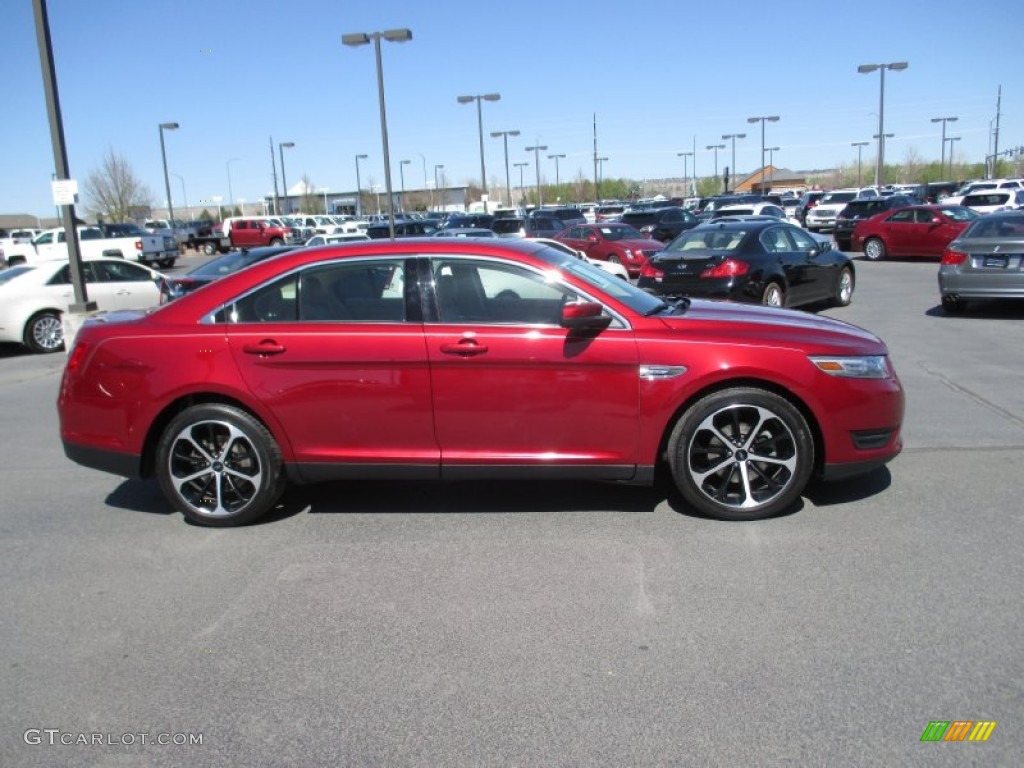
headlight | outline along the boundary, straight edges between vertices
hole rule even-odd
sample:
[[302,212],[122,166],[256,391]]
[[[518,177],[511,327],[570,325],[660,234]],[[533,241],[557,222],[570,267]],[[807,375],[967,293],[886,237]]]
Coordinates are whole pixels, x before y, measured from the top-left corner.
[[877,356],[837,357],[809,357],[810,361],[820,370],[830,375],[842,377],[872,379],[888,378],[890,374],[886,356]]

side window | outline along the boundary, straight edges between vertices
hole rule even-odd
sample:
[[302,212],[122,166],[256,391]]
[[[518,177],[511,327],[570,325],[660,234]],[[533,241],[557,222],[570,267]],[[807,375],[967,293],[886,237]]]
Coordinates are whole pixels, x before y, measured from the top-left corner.
[[298,287],[299,320],[315,322],[333,321],[360,322],[404,322],[406,318],[404,267],[403,260],[385,260],[335,264],[310,268],[303,272]]
[[92,263],[96,270],[98,280],[116,282],[152,282],[152,276],[148,271],[128,262],[119,262],[98,262]]
[[924,209],[917,209],[912,211],[915,222],[924,224],[931,223],[935,215],[930,210]]
[[262,287],[238,300],[229,309],[225,318],[218,314],[216,320],[220,322],[225,320],[235,323],[283,322],[295,321],[298,317],[297,308],[297,275],[290,275]]
[[911,210],[906,210],[902,211],[899,211],[891,215],[888,219],[889,222],[894,223],[912,223],[915,219],[915,211]]
[[677,222],[682,220],[682,216],[680,211],[675,210],[669,210],[663,217],[662,222]]
[[39,236],[35,242],[38,244],[51,244],[53,241],[53,232],[49,232]]
[[759,238],[766,251],[770,253],[781,253],[788,252],[794,249],[793,245],[787,236],[784,229],[778,227],[774,227],[765,230],[760,234]]
[[471,322],[489,324],[559,325],[562,304],[575,301],[577,297],[574,292],[556,284],[547,282],[543,275],[519,267],[491,262],[434,259],[432,267],[435,278],[439,315],[443,323]]
[[805,252],[818,249],[818,243],[809,235],[804,230],[794,227],[788,227],[786,230],[796,245],[796,250]]

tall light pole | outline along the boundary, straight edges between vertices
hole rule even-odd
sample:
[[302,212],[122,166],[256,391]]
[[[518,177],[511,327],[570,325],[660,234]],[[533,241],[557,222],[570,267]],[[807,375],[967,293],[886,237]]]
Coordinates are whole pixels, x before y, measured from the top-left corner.
[[[732,164],[730,170],[730,181],[734,182],[736,172],[735,165],[735,143],[737,138],[742,139],[746,137],[746,133],[738,133],[734,134],[721,135],[723,140],[731,140],[732,153],[731,158]],[[734,184],[733,182],[732,187],[734,189]]]
[[284,201],[284,206],[287,210],[280,213],[288,213],[292,210],[289,200],[289,194],[286,179],[285,166],[283,152],[283,148],[292,148],[295,146],[294,142],[283,142],[278,145],[279,150],[282,180],[282,185]]
[[328,209],[328,201],[327,196],[330,188],[322,187],[317,189],[318,192],[323,194],[324,202],[324,214],[327,215],[330,213]]
[[678,152],[676,157],[683,157],[684,163],[684,194],[688,194],[687,190],[689,189],[689,182],[688,159],[694,156],[694,152],[690,151],[691,152]]
[[886,70],[902,71],[908,67],[908,62],[899,62],[876,64],[866,64],[858,66],[857,73],[870,73],[878,70],[880,74],[880,91],[878,115],[878,130],[876,136],[878,143],[878,149],[876,161],[875,187],[880,189],[884,179],[884,154],[886,134],[884,132],[884,110],[885,76]]
[[535,155],[536,187],[537,193],[537,206],[539,209],[542,205],[542,196],[540,180],[539,157],[539,151],[545,151],[549,148],[545,145],[535,145],[530,147],[525,147],[526,151],[533,151]]
[[[229,193],[229,203],[232,209],[234,208],[234,201],[230,169],[231,163],[240,160],[236,157],[228,160],[226,163],[227,176]],[[275,188],[276,186],[276,179],[275,181]]]
[[600,185],[603,180],[603,164],[610,159],[607,156],[603,157],[598,157],[594,159],[597,164],[598,169],[597,184],[598,200],[600,200]]
[[942,135],[940,169],[940,174],[945,174],[945,159],[946,137],[946,126],[948,122],[955,122],[959,118],[955,116],[949,117],[939,117],[930,119],[932,123],[941,122],[942,124]]
[[[438,182],[438,170],[443,170],[444,166],[443,164],[438,164],[434,166],[434,187],[440,197],[441,195],[441,190],[440,186]],[[445,208],[445,202],[442,196],[442,201],[441,208]]]
[[548,159],[554,159],[556,167],[556,185],[555,189],[556,195],[556,201],[559,199],[558,194],[560,183],[559,159],[563,159],[567,156],[564,154],[552,154],[547,156]]
[[717,184],[718,174],[718,150],[727,148],[725,144],[717,144],[713,145],[707,145],[705,149],[714,151],[714,176]]
[[504,145],[504,155],[506,175],[506,182],[508,201],[509,207],[513,204],[511,191],[509,167],[508,148],[508,136],[520,136],[520,130],[510,130],[508,131],[494,131],[490,133],[491,137],[502,137]]
[[523,171],[524,168],[529,166],[529,162],[514,163],[515,167],[519,168],[520,172],[520,183],[519,187],[520,191],[520,200],[523,201],[525,200],[524,186]]
[[779,146],[765,148],[769,155],[768,168],[769,166],[769,177],[768,190],[771,191],[774,169],[773,164],[774,152],[781,150]]
[[385,179],[387,195],[390,239],[395,240],[394,203],[392,188],[386,114],[384,85],[380,42],[381,38],[391,42],[404,42],[412,39],[412,31],[406,28],[401,28],[367,34],[363,33],[346,34],[341,37],[343,45],[356,46],[367,44],[372,39],[374,43],[377,73],[379,105]]
[[949,137],[945,139],[945,142],[949,142],[950,159],[949,164],[949,177],[951,180],[953,173],[952,169],[953,161],[953,142],[961,140],[961,137],[957,136],[955,137]]
[[476,102],[477,108],[479,140],[479,145],[481,169],[481,178],[482,196],[484,204],[484,212],[487,213],[488,209],[488,191],[485,166],[484,135],[482,121],[482,110],[481,103],[483,100],[490,101],[498,101],[502,97],[497,93],[489,93],[491,94],[457,96],[457,102],[461,104]]
[[185,183],[183,176],[173,172],[170,174],[178,178],[181,184],[183,196],[183,200],[185,205],[185,212],[186,217],[192,220],[187,200],[187,196],[186,192]]
[[273,185],[274,185],[273,192],[274,207],[273,214],[278,216],[280,213],[280,202],[278,194],[276,162],[275,154],[273,150],[274,146],[273,140],[271,135],[270,140],[270,152],[272,163]]
[[761,180],[760,178],[761,193],[766,194],[764,173],[765,169],[765,122],[777,122],[781,118],[777,115],[773,116],[754,116],[747,119],[749,123],[755,123],[760,122],[761,126]]
[[159,128],[161,151],[165,184],[165,189],[167,198],[170,224],[173,234],[175,231],[173,207],[173,202],[171,197],[165,147],[164,136],[164,130],[178,130],[179,124],[175,122],[159,123]]
[[356,215],[362,219],[363,214],[361,192],[360,170],[359,161],[368,157],[366,154],[355,154],[355,165],[357,181],[357,198]]
[[405,194],[404,171],[404,165],[411,163],[411,160],[400,160],[400,170],[401,192],[401,197],[400,199],[401,203],[400,207],[403,212],[405,211]]
[[862,184],[862,151],[863,147],[869,145],[870,142],[866,141],[859,142],[852,142],[850,146],[856,147],[858,152],[858,170],[857,185],[859,188]]

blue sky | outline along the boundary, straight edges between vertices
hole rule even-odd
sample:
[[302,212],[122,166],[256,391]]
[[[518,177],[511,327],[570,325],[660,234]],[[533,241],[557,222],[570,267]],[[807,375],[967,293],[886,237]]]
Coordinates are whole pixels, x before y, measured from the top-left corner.
[[[80,180],[97,167],[108,147],[124,155],[161,205],[165,199],[157,124],[172,121],[182,128],[165,134],[169,169],[183,178],[188,204],[228,194],[228,160],[234,197],[253,201],[272,191],[269,141],[296,143],[284,156],[289,187],[307,174],[314,186],[341,192],[356,188],[354,155],[368,154],[360,168],[363,189],[384,184],[373,46],[342,47],[341,34],[407,27],[414,33],[410,43],[382,43],[394,188],[400,187],[399,160],[411,160],[404,166],[406,189],[421,188],[439,163],[449,184],[479,181],[480,167],[476,106],[457,104],[456,96],[500,92],[501,101],[483,103],[487,176],[496,192],[504,186],[504,152],[490,131],[521,130],[509,143],[510,163],[529,161],[526,179],[534,179],[532,144],[548,145],[540,161],[543,180],[554,183],[555,167],[545,154],[566,154],[559,167],[561,181],[593,173],[593,115],[597,115],[598,152],[607,158],[603,176],[641,179],[683,175],[683,161],[676,153],[697,147],[697,174],[711,174],[714,154],[704,148],[730,133],[748,134],[736,143],[736,166],[741,173],[760,167],[760,125],[746,123],[751,115],[780,115],[780,122],[767,124],[766,146],[779,146],[774,165],[797,170],[856,163],[854,143],[877,133],[879,74],[857,74],[858,64],[909,61],[909,69],[886,75],[886,160],[899,163],[910,148],[925,160],[939,159],[941,128],[932,117],[958,116],[948,127],[959,159],[980,162],[987,152],[998,87],[1002,85],[1001,147],[1024,144],[1023,84],[1012,56],[1020,49],[1020,5],[1009,0],[979,0],[967,6],[899,0],[817,4],[736,0],[728,4],[651,0],[638,4],[383,0],[375,3],[317,0],[273,1],[49,0],[48,6],[71,175]],[[50,181],[53,165],[31,0],[5,0],[1,65],[6,116],[0,123],[0,213],[51,214]],[[175,205],[182,206],[182,181],[170,177]],[[719,169],[731,163],[728,148],[718,153]],[[874,146],[864,148],[864,165],[873,164]]]

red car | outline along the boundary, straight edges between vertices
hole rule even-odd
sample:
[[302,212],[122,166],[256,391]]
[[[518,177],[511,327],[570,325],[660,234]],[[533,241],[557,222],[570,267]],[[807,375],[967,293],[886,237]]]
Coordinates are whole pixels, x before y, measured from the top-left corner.
[[959,235],[979,214],[969,208],[953,205],[920,205],[900,208],[880,214],[860,222],[854,228],[851,241],[853,250],[861,250],[867,259],[875,261],[891,256],[898,257],[916,256],[921,257],[941,257],[947,245]]
[[647,237],[631,226],[615,223],[603,223],[572,226],[557,234],[554,238],[585,254],[589,258],[623,264],[631,277],[639,276],[641,269],[647,262],[647,257],[663,249],[664,243]]
[[61,437],[67,457],[86,466],[130,477],[156,477],[169,502],[195,523],[217,526],[246,524],[273,508],[287,484],[351,478],[574,478],[649,485],[664,464],[686,502],[701,513],[725,520],[759,519],[793,507],[812,476],[845,477],[877,467],[900,453],[904,395],[883,342],[869,332],[832,319],[787,310],[653,296],[571,255],[530,240],[433,239],[364,242],[292,251],[228,275],[153,311],[113,313],[85,322],[72,343],[58,396]]

